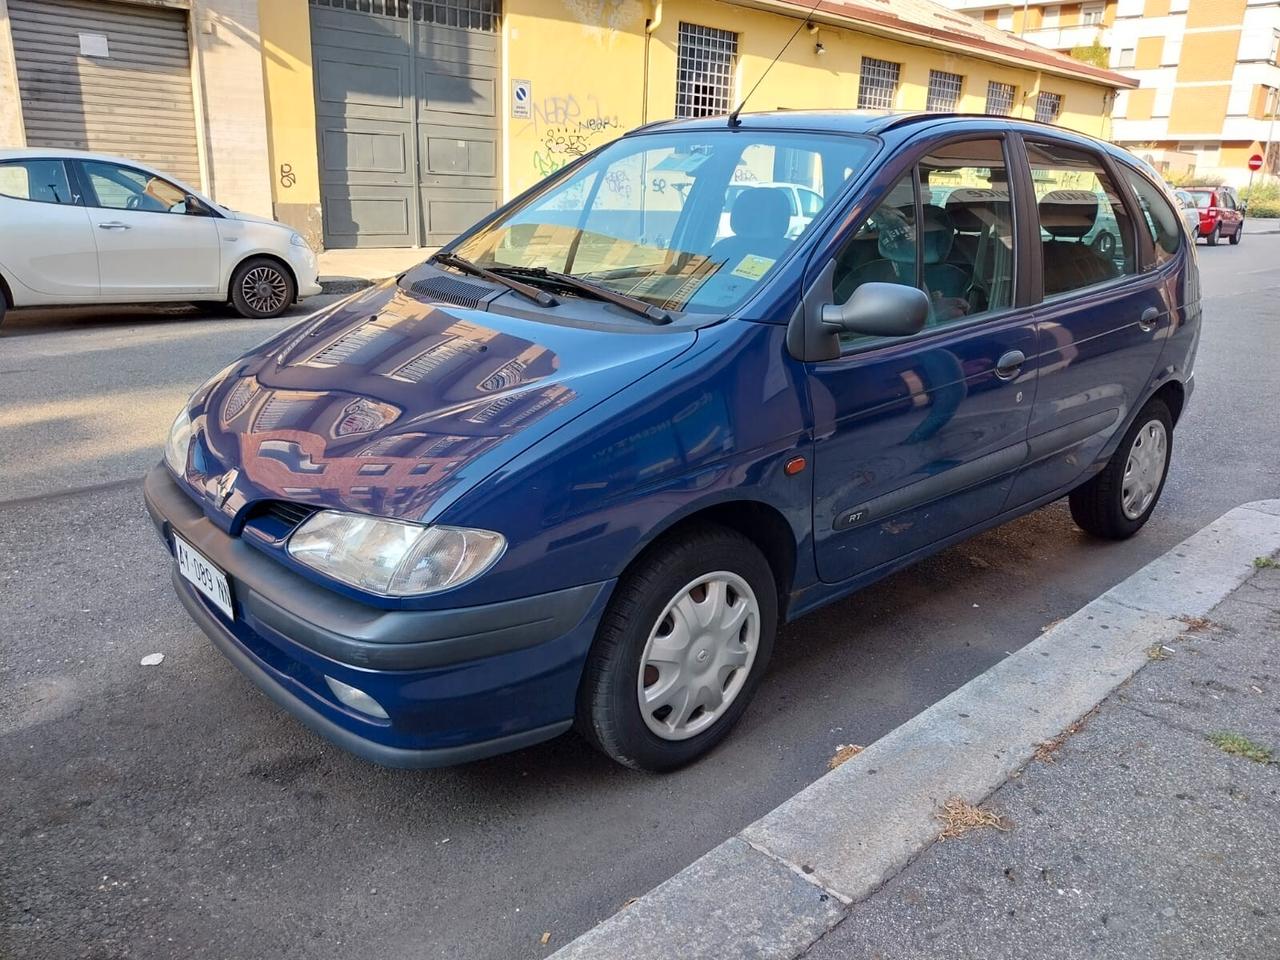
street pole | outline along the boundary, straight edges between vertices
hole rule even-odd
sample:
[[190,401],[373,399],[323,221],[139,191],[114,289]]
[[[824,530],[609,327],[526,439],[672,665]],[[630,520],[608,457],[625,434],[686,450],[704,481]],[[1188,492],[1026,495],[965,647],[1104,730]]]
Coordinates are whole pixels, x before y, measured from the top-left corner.
[[1268,100],[1270,119],[1266,144],[1264,150],[1264,172],[1274,177],[1276,173],[1271,155],[1271,149],[1273,140],[1277,108],[1280,107],[1280,88],[1272,90]]

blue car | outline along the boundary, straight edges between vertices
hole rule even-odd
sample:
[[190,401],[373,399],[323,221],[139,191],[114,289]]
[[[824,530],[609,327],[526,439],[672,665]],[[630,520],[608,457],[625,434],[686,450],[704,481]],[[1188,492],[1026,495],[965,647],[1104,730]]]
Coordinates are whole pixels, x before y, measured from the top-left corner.
[[[1195,245],[1153,169],[1118,148],[1050,125],[986,117],[791,112],[653,123],[589,154],[495,212],[420,266],[327,308],[284,330],[204,383],[179,413],[144,496],[173,560],[172,583],[190,615],[241,672],[312,730],[370,761],[407,768],[452,764],[520,748],[571,730],[620,763],[657,772],[689,763],[722,740],[742,715],[766,671],[778,627],[956,542],[1065,496],[1081,529],[1110,540],[1135,535],[1160,500],[1176,426],[1190,396],[1201,309]],[[787,189],[820,195],[813,218],[794,231]],[[1116,225],[1113,249],[1091,244],[1100,215]]]

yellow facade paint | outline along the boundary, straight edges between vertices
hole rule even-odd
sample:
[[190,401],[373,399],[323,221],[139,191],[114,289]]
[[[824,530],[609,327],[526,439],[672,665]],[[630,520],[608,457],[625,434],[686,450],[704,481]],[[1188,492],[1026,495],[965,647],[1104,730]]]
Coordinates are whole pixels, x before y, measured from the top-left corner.
[[1163,37],[1143,37],[1138,39],[1136,48],[1135,65],[1136,69],[1152,69],[1160,66],[1164,42]]
[[1231,88],[1229,84],[1175,88],[1167,131],[1173,135],[1211,134],[1222,129]]
[[270,161],[272,173],[272,195],[275,217],[298,230],[317,247],[321,241],[320,192],[308,1],[304,0],[259,0],[259,12]]
[[1254,141],[1241,141],[1225,142],[1221,144],[1219,165],[1223,167],[1246,167],[1249,159],[1253,154],[1264,155],[1264,151],[1262,142]]
[[1154,100],[1156,92],[1155,88],[1148,87],[1135,90],[1129,92],[1127,101],[1126,118],[1132,120],[1147,120],[1153,117]]
[[1243,22],[1246,5],[1246,0],[1194,0],[1189,6],[1187,12],[1186,29],[1192,29],[1217,26],[1239,25]]
[[1143,7],[1143,13],[1145,18],[1151,18],[1162,17],[1168,15],[1171,7],[1170,0],[1145,0]]
[[[1230,82],[1233,76],[1240,42],[1241,31],[1238,27],[1233,29],[1207,31],[1194,35],[1194,54],[1182,57],[1177,70],[1176,79],[1179,84],[1215,81]],[[1187,43],[1186,50],[1190,52],[1191,44]]]

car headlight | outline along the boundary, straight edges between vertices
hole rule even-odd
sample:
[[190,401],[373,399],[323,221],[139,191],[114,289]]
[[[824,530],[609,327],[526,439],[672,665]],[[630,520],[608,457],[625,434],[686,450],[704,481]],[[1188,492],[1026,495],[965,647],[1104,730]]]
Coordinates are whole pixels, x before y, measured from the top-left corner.
[[172,471],[181,478],[186,472],[188,453],[193,431],[187,404],[183,404],[170,429],[164,448],[164,459]]
[[415,596],[443,591],[477,578],[497,560],[507,545],[504,536],[491,531],[445,526],[431,526],[327,510],[312,515],[290,538],[287,549],[295,560],[325,575],[364,590],[388,596]]
[[299,234],[295,232],[290,235],[289,241],[291,245],[304,248],[309,248],[309,246],[305,239]]

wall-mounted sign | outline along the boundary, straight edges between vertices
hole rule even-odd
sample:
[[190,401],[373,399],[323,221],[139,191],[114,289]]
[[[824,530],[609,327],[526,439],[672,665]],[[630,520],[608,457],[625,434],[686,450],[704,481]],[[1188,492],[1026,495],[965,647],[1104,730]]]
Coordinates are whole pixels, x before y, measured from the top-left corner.
[[511,117],[519,119],[531,119],[531,105],[532,99],[531,82],[527,80],[512,80]]
[[80,55],[85,57],[104,58],[109,58],[108,35],[97,33],[86,33],[82,32],[78,34]]

